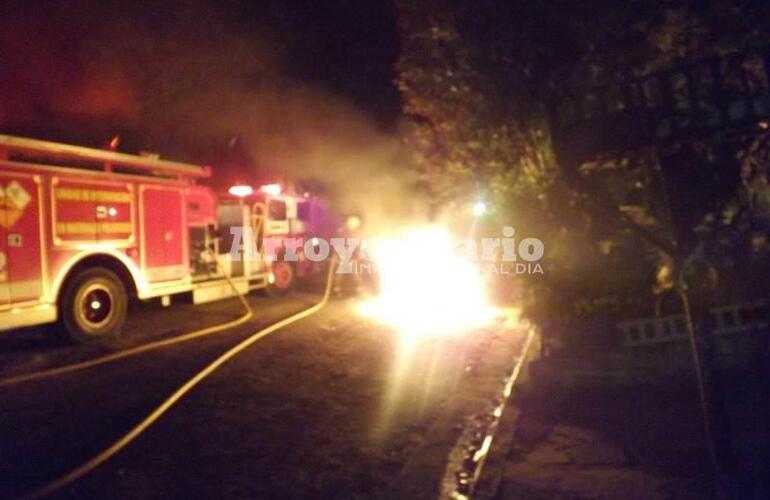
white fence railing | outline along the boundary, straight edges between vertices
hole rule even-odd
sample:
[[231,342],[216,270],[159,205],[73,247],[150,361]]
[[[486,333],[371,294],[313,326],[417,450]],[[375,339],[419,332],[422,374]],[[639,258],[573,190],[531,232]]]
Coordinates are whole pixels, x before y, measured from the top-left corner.
[[[687,331],[685,317],[681,314],[653,318],[643,318],[625,321],[617,324],[623,335],[623,344],[629,347],[662,343],[687,339]],[[715,333],[719,335],[743,333],[759,329],[766,328],[770,325],[770,308],[764,304],[735,304],[737,305],[722,306],[712,309],[715,322]]]

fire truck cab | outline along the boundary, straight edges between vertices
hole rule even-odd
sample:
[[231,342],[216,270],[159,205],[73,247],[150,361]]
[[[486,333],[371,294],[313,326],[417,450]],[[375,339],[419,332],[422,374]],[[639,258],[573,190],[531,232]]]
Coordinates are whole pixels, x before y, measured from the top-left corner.
[[243,200],[223,199],[221,203],[211,189],[196,182],[211,175],[209,168],[154,158],[17,137],[0,135],[0,330],[59,321],[72,340],[85,341],[117,335],[125,320],[129,298],[147,299],[161,297],[165,305],[171,295],[185,293],[196,303],[220,299],[257,288],[267,287],[276,270],[269,262],[230,262],[227,243],[219,240],[221,235],[229,236],[229,227],[237,223],[262,224],[263,235],[284,231],[290,234],[296,216],[297,204],[286,199],[285,212],[280,211],[281,196],[245,204]]
[[[233,255],[233,245],[245,245],[251,242],[238,241],[238,236],[231,233],[231,228],[236,226],[249,227],[255,244],[257,258],[236,260],[226,258],[220,259],[230,276],[247,276],[250,288],[258,287],[265,288],[271,295],[282,295],[291,290],[296,283],[320,271],[322,266],[307,259],[304,250],[307,242],[319,237],[328,237],[332,234],[334,225],[322,201],[312,196],[281,193],[278,185],[272,184],[255,191],[246,186],[237,186],[242,188],[239,196],[231,194],[220,196],[217,209],[221,237],[220,254]],[[292,247],[296,260],[286,258],[288,245]]]

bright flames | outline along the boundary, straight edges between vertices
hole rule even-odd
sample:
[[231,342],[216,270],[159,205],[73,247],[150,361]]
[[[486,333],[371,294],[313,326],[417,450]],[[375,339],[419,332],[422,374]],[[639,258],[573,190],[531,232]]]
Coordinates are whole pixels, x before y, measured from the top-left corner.
[[379,297],[361,305],[362,312],[392,325],[402,332],[411,336],[422,335],[443,335],[457,333],[470,328],[481,326],[492,320],[495,311],[487,303],[484,283],[477,266],[458,255],[449,231],[437,226],[404,229],[394,237],[377,240],[370,253],[376,265],[380,286]]

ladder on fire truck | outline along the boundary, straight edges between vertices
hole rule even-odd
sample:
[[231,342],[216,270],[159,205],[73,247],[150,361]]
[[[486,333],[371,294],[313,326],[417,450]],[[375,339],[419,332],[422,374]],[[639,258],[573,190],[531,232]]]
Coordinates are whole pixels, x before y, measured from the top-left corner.
[[192,178],[203,178],[212,176],[210,167],[203,167],[174,161],[164,160],[151,156],[139,156],[108,150],[96,149],[35,139],[23,138],[0,134],[0,160],[11,161],[32,164],[58,165],[73,168],[100,169],[106,172],[117,170],[127,173],[165,177]]

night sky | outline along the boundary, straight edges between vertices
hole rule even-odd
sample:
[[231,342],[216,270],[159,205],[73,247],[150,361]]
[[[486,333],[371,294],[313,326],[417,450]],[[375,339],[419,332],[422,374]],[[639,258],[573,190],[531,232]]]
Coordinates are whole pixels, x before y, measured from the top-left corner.
[[384,125],[391,125],[399,112],[399,96],[393,84],[393,67],[399,51],[396,27],[396,9],[392,0],[309,0],[301,1],[269,0],[249,1],[220,1],[224,7],[238,14],[245,33],[256,28],[265,33],[286,50],[292,75],[303,81],[325,85],[348,98],[356,105],[369,113]]
[[[156,57],[152,43],[159,47],[171,40],[184,58],[194,59],[202,51],[199,72],[205,72],[206,58],[231,57],[233,39],[253,52],[256,60],[266,55],[270,65],[269,76],[240,74],[239,59],[228,59],[222,66],[235,68],[229,80],[237,80],[244,93],[264,82],[249,82],[249,78],[268,79],[273,87],[283,88],[282,79],[290,80],[292,91],[303,86],[326,94],[363,112],[383,131],[392,131],[399,113],[399,96],[392,82],[394,64],[398,54],[395,5],[390,0],[370,1],[342,0],[320,1],[252,0],[214,0],[187,2],[133,2],[76,0],[44,2],[13,0],[0,4],[0,132],[96,145],[114,131],[124,134],[128,145],[157,119],[140,113],[135,109],[160,109],[168,104],[160,98],[151,102],[147,98],[144,84],[153,65],[166,65],[161,56]],[[184,148],[167,148],[172,140],[147,133],[148,143],[179,154]],[[207,90],[198,88],[188,98],[191,107]],[[184,91],[186,75],[170,79]],[[211,82],[221,79],[222,67],[212,70]],[[179,115],[178,124],[183,124],[185,116]],[[171,124],[177,117],[169,115]],[[141,147],[142,140],[132,142]]]

